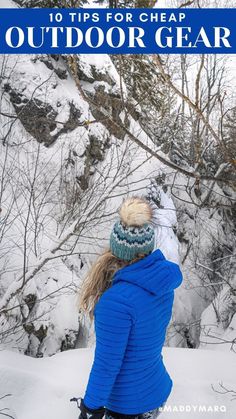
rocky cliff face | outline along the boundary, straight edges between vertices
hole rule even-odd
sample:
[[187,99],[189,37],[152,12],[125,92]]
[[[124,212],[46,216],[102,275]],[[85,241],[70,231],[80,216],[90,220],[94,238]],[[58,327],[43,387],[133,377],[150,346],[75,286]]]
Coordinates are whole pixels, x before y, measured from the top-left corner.
[[[148,79],[142,86],[142,67],[148,68],[148,63],[139,62],[134,72],[123,78],[117,61],[105,55],[52,56],[44,55],[1,56],[0,169],[0,295],[1,345],[35,356],[49,355],[69,348],[85,346],[94,342],[93,326],[79,317],[76,310],[76,293],[91,262],[107,246],[110,229],[116,217],[116,209],[126,194],[146,194],[150,178],[155,178],[156,189],[154,193],[158,209],[157,222],[157,245],[162,249],[167,258],[180,261],[185,279],[184,286],[176,292],[172,321],[167,336],[166,345],[198,347],[200,342],[201,315],[221,290],[222,276],[226,282],[232,278],[235,224],[232,216],[232,210],[218,186],[214,195],[208,195],[210,184],[198,192],[193,182],[160,162],[134,143],[126,133],[125,128],[129,129],[144,145],[156,150],[157,145],[162,156],[173,158],[176,163],[176,153],[171,154],[170,132],[172,143],[180,130],[174,132],[175,121],[164,115],[169,99],[161,103],[166,94],[165,87],[159,84],[149,97],[150,84]],[[234,327],[235,307],[233,293],[227,293],[228,304],[224,303],[222,321],[226,329]],[[15,5],[30,7],[30,1],[7,1],[8,7]],[[225,193],[232,199],[232,188],[226,188]],[[139,100],[144,94],[146,99],[141,107]],[[208,204],[204,206],[200,203],[205,196]],[[191,190],[191,202],[187,191]],[[208,320],[204,315],[204,327]]]
[[[76,290],[91,259],[106,246],[110,226],[114,219],[116,209],[124,194],[132,187],[127,180],[129,175],[141,187],[147,183],[148,172],[160,164],[147,165],[145,153],[129,141],[120,125],[142,131],[139,126],[135,100],[128,96],[126,87],[108,56],[83,56],[12,55],[1,57],[1,225],[1,242],[3,250],[1,257],[1,278],[0,291],[4,307],[10,310],[2,313],[2,345],[13,347],[30,355],[37,356],[49,355],[58,351],[88,344],[90,324],[80,322],[75,307]],[[77,222],[79,226],[72,235],[71,226]],[[24,6],[31,6],[23,2],[16,2]],[[55,253],[49,251],[54,247]]]

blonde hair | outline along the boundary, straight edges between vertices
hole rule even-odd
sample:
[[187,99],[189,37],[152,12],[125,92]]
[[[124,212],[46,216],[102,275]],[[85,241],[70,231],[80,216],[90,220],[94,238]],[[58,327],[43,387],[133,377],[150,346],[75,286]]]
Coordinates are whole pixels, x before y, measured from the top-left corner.
[[94,315],[94,308],[100,297],[112,284],[112,279],[115,273],[120,269],[143,258],[148,255],[139,255],[133,260],[129,262],[119,259],[112,254],[110,250],[106,250],[101,256],[100,255],[89,271],[83,283],[81,288],[78,292],[77,305],[79,312],[87,312],[89,315],[91,321]]

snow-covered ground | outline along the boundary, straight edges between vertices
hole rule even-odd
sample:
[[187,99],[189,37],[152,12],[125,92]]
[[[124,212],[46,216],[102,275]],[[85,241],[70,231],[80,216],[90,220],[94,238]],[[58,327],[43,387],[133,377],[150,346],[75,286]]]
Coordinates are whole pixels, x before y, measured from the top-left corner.
[[[10,408],[3,413],[11,414],[14,419],[77,419],[79,412],[76,404],[69,401],[71,397],[83,397],[92,363],[94,354],[94,345],[93,347],[67,351],[46,358],[38,359],[31,358],[14,352],[4,351],[0,352],[0,398],[6,394],[11,394],[0,401],[0,417],[2,408]],[[211,351],[177,348],[165,348],[163,350],[163,356],[166,367],[172,378],[174,386],[165,408],[161,415],[163,419],[199,419],[213,417],[219,419],[234,419],[236,410],[236,400],[232,401],[232,394],[221,394],[216,391],[221,391],[220,382],[229,390],[236,390],[236,354]]]

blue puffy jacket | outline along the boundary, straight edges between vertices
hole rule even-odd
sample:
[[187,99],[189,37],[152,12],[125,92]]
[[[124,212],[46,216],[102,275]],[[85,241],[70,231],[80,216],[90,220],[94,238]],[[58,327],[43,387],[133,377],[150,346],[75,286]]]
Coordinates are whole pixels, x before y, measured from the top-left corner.
[[167,260],[159,249],[143,259],[117,271],[113,278],[112,286],[104,292],[96,305],[94,314],[95,320],[96,345],[93,364],[84,398],[84,403],[88,408],[95,409],[103,406],[115,412],[126,414],[140,414],[159,407],[168,397],[172,389],[173,383],[164,365],[161,352],[165,339],[166,329],[171,319],[174,296],[174,290],[182,283],[182,275],[178,265]]

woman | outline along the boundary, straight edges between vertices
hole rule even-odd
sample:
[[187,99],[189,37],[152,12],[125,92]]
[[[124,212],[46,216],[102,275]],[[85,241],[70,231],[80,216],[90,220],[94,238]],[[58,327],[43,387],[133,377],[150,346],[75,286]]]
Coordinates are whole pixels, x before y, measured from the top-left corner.
[[161,353],[165,338],[166,330],[171,318],[174,295],[174,290],[182,283],[182,274],[177,264],[167,261],[160,250],[154,250],[154,230],[151,223],[152,219],[152,209],[149,203],[145,199],[133,197],[126,200],[120,208],[120,220],[114,224],[110,237],[110,250],[104,253],[93,266],[85,281],[80,295],[79,308],[89,313],[91,319],[94,314],[95,321],[96,345],[94,359],[85,394],[79,406],[81,411],[79,419],[100,419],[105,415],[106,419],[121,418],[156,418],[160,412],[171,392],[173,383],[164,365]]

